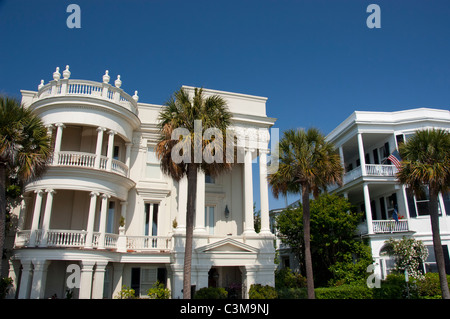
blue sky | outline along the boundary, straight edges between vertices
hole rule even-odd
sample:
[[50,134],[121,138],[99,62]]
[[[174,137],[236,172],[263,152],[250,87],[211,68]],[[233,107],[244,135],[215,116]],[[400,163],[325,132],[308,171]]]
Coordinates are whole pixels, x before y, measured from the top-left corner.
[[[35,90],[41,79],[49,81],[56,66],[62,69],[69,63],[72,77],[99,81],[107,68],[113,80],[119,73],[123,82],[122,88],[130,94],[138,89],[141,102],[163,104],[172,93],[183,84],[268,97],[267,116],[278,118],[276,126],[282,132],[288,128],[316,126],[326,135],[355,110],[391,111],[420,107],[450,109],[450,0],[393,1],[363,0],[245,0],[183,1],[161,0],[157,1],[45,0],[36,1],[0,0],[0,93],[20,97],[20,89]],[[372,3],[379,4],[381,11],[381,29],[369,29],[366,24],[367,6]],[[66,7],[73,2],[81,7],[81,29],[68,29]],[[276,200],[270,196],[270,209],[282,207],[285,199]],[[258,173],[256,177],[254,198],[259,209]],[[296,197],[289,197],[291,203]]]

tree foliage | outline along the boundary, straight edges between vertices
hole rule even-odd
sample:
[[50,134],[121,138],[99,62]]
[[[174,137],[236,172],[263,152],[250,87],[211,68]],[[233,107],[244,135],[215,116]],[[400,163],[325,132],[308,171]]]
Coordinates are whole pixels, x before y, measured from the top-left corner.
[[[311,249],[313,257],[313,264],[315,279],[319,285],[351,283],[363,280],[367,275],[366,270],[372,260],[369,246],[354,238],[355,230],[362,217],[361,213],[357,213],[352,209],[351,205],[345,198],[324,193],[311,202]],[[302,205],[297,208],[284,210],[276,218],[277,229],[283,242],[292,248],[302,261],[303,232]]]

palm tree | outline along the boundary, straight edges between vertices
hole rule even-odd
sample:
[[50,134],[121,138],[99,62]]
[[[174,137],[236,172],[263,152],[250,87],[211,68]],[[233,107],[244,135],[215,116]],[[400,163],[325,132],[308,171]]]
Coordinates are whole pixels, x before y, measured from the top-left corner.
[[[16,179],[20,182],[27,182],[37,177],[44,171],[47,162],[50,156],[50,140],[46,129],[41,120],[28,109],[21,106],[19,101],[15,99],[2,96],[0,99],[0,251],[3,252],[5,235],[6,196],[5,191],[8,180],[12,177]],[[0,275],[2,264],[0,261]]]
[[437,263],[443,299],[450,299],[449,289],[445,271],[445,262],[440,235],[438,209],[438,196],[439,192],[444,192],[448,190],[450,183],[450,135],[447,131],[440,129],[418,130],[407,142],[400,145],[399,149],[402,160],[400,168],[397,174],[400,183],[405,184],[417,194],[423,190],[423,186],[428,187],[429,197],[429,211],[432,229],[433,243],[436,261]]
[[307,291],[309,299],[314,299],[314,287],[312,261],[310,247],[310,205],[309,201],[311,192],[317,197],[321,189],[326,189],[327,185],[335,183],[341,184],[343,171],[339,156],[336,152],[334,146],[330,143],[326,141],[324,136],[316,128],[311,128],[306,131],[302,129],[291,129],[285,132],[279,144],[279,167],[277,172],[269,175],[268,180],[274,195],[277,199],[280,194],[286,195],[289,193],[301,193],[303,209],[304,254],[307,282]]
[[[232,164],[226,162],[226,156],[224,150],[226,131],[230,124],[231,114],[224,99],[216,94],[205,98],[202,89],[196,88],[192,100],[185,89],[181,88],[173,94],[160,113],[159,117],[160,139],[156,147],[156,153],[161,162],[161,170],[178,182],[186,174],[188,183],[186,227],[186,235],[183,282],[183,299],[191,299],[191,270],[192,248],[197,182],[197,171],[202,170],[207,174],[214,176],[231,169]],[[209,129],[218,129],[213,138],[203,138],[204,131]],[[215,161],[206,161],[203,155],[208,153],[215,157]],[[182,134],[173,136],[173,134],[178,134],[176,129],[180,129]],[[199,132],[199,122],[201,127]]]

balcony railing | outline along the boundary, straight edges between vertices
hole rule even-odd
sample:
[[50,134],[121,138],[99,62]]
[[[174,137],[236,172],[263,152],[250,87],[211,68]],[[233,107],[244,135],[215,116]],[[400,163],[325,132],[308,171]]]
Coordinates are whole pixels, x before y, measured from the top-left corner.
[[[108,158],[104,156],[100,156],[100,160],[98,163],[98,167],[96,167],[96,154],[86,153],[82,152],[68,151],[60,151],[57,155],[57,159],[56,164],[53,160],[52,165],[65,166],[70,166],[77,167],[92,168],[104,170],[107,170],[108,166]],[[111,165],[111,171],[118,174],[127,177],[129,168],[127,166],[127,165],[117,160],[113,159]]]
[[409,229],[407,220],[399,220],[398,222],[394,220],[375,220],[373,221],[372,222],[373,228],[373,232],[376,233],[386,233],[403,232],[407,232]]
[[37,96],[38,99],[56,96],[79,96],[92,97],[109,101],[116,103],[135,114],[137,114],[137,103],[136,99],[132,97],[121,89],[113,86],[107,83],[101,83],[87,80],[67,79],[61,79],[57,81],[52,81],[49,83],[40,87]]
[[[370,164],[365,164],[365,171],[366,171],[364,176],[389,177],[395,177],[398,171],[396,166],[392,165]],[[361,167],[359,166],[352,170],[345,173],[343,177],[343,185],[344,185],[363,176]],[[328,186],[328,191],[334,190],[338,188],[338,185],[334,184]]]
[[[101,237],[99,232],[94,232],[92,238],[92,242],[89,248],[98,248],[101,246],[107,249],[115,249],[124,252],[128,250],[137,251],[160,251],[165,250],[170,251],[172,248],[172,237],[166,236],[129,236],[116,234],[106,233],[104,237],[104,243],[100,246],[100,239]],[[70,248],[77,247],[82,248],[88,246],[87,239],[87,231],[75,230],[58,230],[52,229],[47,231],[47,242],[44,244],[42,230],[35,230],[35,243],[30,243],[31,234],[31,230],[21,230],[16,233],[15,244],[15,248],[32,247],[47,247]]]

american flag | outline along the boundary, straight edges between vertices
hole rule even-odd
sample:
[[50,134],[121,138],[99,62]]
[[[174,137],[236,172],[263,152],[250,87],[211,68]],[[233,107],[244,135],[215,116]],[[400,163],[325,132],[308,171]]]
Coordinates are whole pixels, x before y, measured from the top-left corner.
[[397,150],[396,150],[390,155],[389,155],[388,159],[398,168],[396,169],[400,169],[401,163],[400,164],[401,159],[399,154]]

